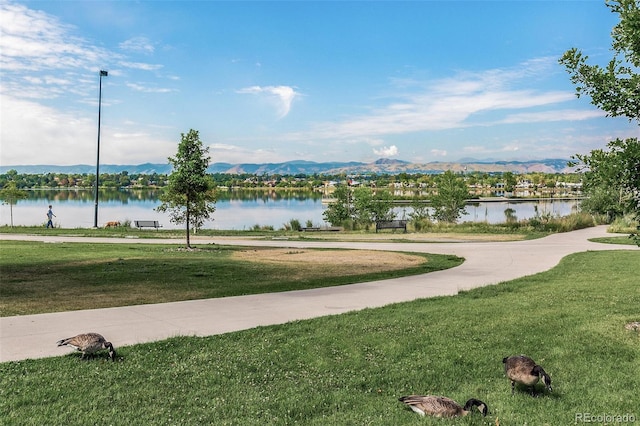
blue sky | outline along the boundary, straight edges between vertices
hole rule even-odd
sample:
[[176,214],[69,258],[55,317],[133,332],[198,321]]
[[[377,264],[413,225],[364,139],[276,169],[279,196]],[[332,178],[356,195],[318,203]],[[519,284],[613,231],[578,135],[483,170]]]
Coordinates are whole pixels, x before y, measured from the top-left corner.
[[579,47],[593,63],[604,64],[610,59],[611,29],[619,20],[601,1],[294,1],[0,1],[0,119],[1,165],[44,164],[96,164],[99,69],[110,72],[102,81],[101,148],[101,164],[165,163],[176,152],[181,133],[197,129],[204,144],[210,147],[211,162],[354,161],[370,162],[385,157],[420,163],[466,159],[493,160],[520,160],[562,158],[600,148],[616,137],[639,137],[639,127],[624,118],[608,118],[585,98],[577,99],[568,75],[556,61],[568,48]]

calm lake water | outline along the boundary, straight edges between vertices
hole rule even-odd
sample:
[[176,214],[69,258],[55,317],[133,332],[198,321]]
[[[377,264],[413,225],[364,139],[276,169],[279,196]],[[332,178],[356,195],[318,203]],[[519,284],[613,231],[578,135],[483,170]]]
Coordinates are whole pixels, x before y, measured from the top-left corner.
[[[275,229],[280,229],[292,219],[298,219],[303,226],[310,220],[315,226],[328,226],[321,215],[327,206],[322,203],[322,194],[305,191],[253,191],[239,190],[219,193],[213,220],[206,223],[204,229],[248,230],[256,226],[271,226]],[[50,203],[53,207],[55,227],[72,228],[89,228],[93,226],[95,208],[94,193],[90,190],[35,190],[29,191],[29,198],[18,202],[13,208],[13,225],[46,225],[46,213]],[[157,190],[105,190],[100,193],[98,213],[98,225],[102,226],[109,221],[157,220],[166,229],[183,229],[184,225],[176,225],[170,222],[168,214],[159,213],[154,210],[159,204]],[[528,219],[536,216],[536,207],[539,214],[550,214],[554,216],[565,216],[577,210],[579,200],[520,201],[480,202],[467,205],[467,213],[459,221],[502,223],[506,221],[505,209],[513,209],[518,220]],[[0,225],[11,224],[10,206],[3,204],[0,208]],[[398,219],[408,216],[412,211],[410,206],[394,208]]]

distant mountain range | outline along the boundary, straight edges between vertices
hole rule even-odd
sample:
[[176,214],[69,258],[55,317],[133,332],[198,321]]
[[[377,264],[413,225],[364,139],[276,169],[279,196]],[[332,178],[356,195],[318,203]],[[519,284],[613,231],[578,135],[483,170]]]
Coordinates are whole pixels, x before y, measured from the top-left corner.
[[[458,162],[432,162],[423,164],[391,159],[380,159],[372,163],[352,162],[325,162],[321,163],[301,160],[278,163],[264,163],[260,164],[250,163],[235,164],[225,163],[212,163],[207,171],[212,173],[247,174],[273,174],[290,175],[303,174],[307,175],[318,174],[362,174],[371,173],[375,174],[424,173],[435,174],[450,170],[456,172],[511,172],[520,174],[532,172],[555,173],[572,173],[574,169],[567,166],[568,160],[562,159],[551,159],[527,161],[480,161],[471,159]],[[95,173],[95,165],[71,165],[67,166],[51,165],[16,165],[14,166],[0,166],[0,173],[5,173],[10,170],[15,170],[22,174],[42,174],[47,173],[88,174]],[[145,163],[137,165],[100,165],[100,173],[119,173],[126,170],[129,174],[169,174],[173,168],[168,164]]]

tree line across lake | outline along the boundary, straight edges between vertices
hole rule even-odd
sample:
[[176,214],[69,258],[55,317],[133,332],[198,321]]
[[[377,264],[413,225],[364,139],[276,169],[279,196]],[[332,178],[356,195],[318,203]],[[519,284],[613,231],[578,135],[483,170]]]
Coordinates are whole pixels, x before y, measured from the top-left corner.
[[[438,174],[361,174],[357,175],[337,174],[290,175],[272,174],[237,174],[215,173],[210,175],[216,187],[223,188],[270,188],[322,190],[334,185],[348,182],[357,186],[366,186],[380,188],[435,188]],[[581,183],[582,173],[549,173],[535,172],[523,174],[517,174],[510,172],[468,172],[459,175],[470,188],[497,188],[510,192],[519,185],[536,190],[545,188],[550,189],[568,184],[574,186]],[[18,189],[71,188],[95,188],[95,174],[70,174],[66,173],[20,174],[14,170],[10,170],[0,175],[0,188],[5,187],[8,182],[14,182]],[[140,173],[130,174],[126,171],[118,173],[100,175],[100,187],[105,188],[165,188],[170,175],[154,173],[146,174]]]

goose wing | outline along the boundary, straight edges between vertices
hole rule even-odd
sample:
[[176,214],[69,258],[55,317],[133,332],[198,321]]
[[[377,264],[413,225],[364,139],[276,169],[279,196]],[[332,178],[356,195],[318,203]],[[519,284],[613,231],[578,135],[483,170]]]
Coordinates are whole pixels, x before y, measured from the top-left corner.
[[517,382],[529,385],[537,383],[538,379],[538,375],[533,373],[534,368],[536,367],[536,363],[530,358],[521,354],[520,356],[512,356],[505,359],[505,372],[508,378]]
[[461,415],[463,412],[463,408],[458,403],[451,399],[443,396],[425,395],[412,395],[400,398],[400,401],[406,404],[414,411],[423,415],[427,414],[439,417],[451,417]]
[[75,336],[64,339],[62,339],[57,342],[57,346],[70,346],[75,348],[84,352],[91,352],[96,351],[103,348],[106,341],[103,336],[97,333],[83,333]]

